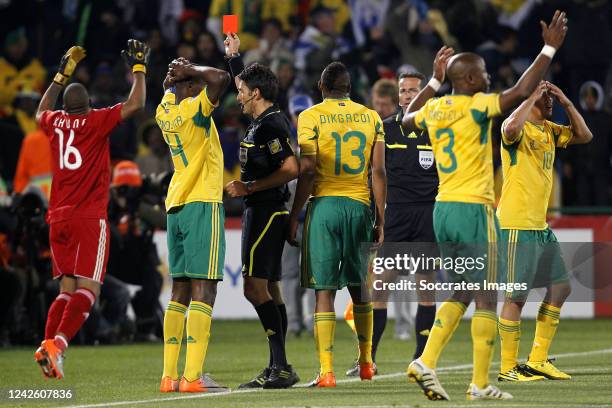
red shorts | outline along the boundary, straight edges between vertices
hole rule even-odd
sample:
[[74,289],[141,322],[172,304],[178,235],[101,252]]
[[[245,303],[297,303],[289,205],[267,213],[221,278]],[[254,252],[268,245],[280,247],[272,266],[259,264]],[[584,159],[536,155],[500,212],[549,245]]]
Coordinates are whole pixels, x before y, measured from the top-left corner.
[[105,275],[109,249],[109,233],[108,222],[104,219],[77,219],[56,222],[50,224],[50,243],[53,267],[53,278],[56,279],[64,275],[93,280],[102,283]]

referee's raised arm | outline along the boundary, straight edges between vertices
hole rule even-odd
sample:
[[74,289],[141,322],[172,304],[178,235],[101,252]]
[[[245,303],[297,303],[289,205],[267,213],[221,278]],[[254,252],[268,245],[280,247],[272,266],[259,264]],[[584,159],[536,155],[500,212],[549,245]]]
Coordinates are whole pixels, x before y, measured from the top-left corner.
[[240,43],[240,39],[236,33],[228,33],[226,39],[224,40],[225,50],[225,58],[227,61],[230,73],[235,82],[237,89],[238,87],[238,81],[237,77],[244,69],[244,62],[243,62],[239,52]]

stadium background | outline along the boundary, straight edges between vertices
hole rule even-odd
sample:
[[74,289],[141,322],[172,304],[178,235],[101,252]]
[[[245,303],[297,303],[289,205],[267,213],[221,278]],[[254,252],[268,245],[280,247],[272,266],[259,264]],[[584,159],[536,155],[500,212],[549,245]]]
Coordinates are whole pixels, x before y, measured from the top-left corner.
[[[18,197],[31,183],[46,192],[50,182],[48,148],[33,119],[33,109],[55,72],[62,52],[74,43],[86,46],[88,56],[75,71],[74,79],[89,87],[93,107],[109,106],[125,99],[132,77],[118,56],[128,37],[144,40],[153,48],[147,79],[147,107],[141,115],[117,128],[110,137],[113,164],[123,160],[135,160],[144,176],[172,171],[169,153],[153,120],[153,112],[162,94],[162,83],[169,61],[179,55],[201,64],[225,68],[221,43],[220,15],[232,13],[240,15],[242,51],[246,62],[258,61],[270,65],[280,79],[280,107],[291,117],[290,102],[307,94],[316,102],[321,99],[315,87],[322,68],[334,59],[344,62],[352,73],[354,99],[369,105],[371,85],[380,78],[395,78],[400,72],[416,69],[430,76],[433,56],[442,43],[452,45],[457,50],[474,50],[484,57],[492,77],[492,92],[503,89],[513,84],[541,48],[539,19],[548,20],[557,7],[568,12],[570,29],[565,44],[554,61],[548,79],[560,86],[581,110],[595,137],[591,144],[573,147],[558,155],[550,223],[563,241],[612,240],[610,171],[612,123],[612,4],[608,1],[467,0],[455,1],[433,0],[178,0],[22,1],[0,0],[0,44],[3,56],[0,63],[0,299],[0,338],[2,344],[33,343],[55,288],[49,281],[48,256],[36,204],[32,213],[22,210],[30,204]],[[226,199],[227,231],[226,281],[221,286],[214,315],[233,318],[256,317],[243,296],[239,271],[240,201]],[[239,177],[238,144],[249,119],[240,115],[232,86],[214,114],[225,155],[225,181]],[[563,315],[577,317],[612,316],[612,305],[602,303],[564,307]],[[150,228],[162,262],[156,269],[165,277],[163,220]],[[501,186],[500,152],[495,151],[496,185]],[[554,121],[568,123],[560,107],[555,106]],[[120,280],[118,292],[129,290],[132,296],[140,285],[125,286]],[[604,269],[594,269],[595,278],[607,283]],[[98,313],[104,318],[106,312],[103,294]],[[82,341],[96,341],[96,328],[89,328],[93,332]],[[498,150],[500,121],[493,128]],[[585,93],[594,96],[593,106],[584,103]],[[167,281],[160,304],[167,301]],[[343,305],[346,297],[338,296],[337,303]]]

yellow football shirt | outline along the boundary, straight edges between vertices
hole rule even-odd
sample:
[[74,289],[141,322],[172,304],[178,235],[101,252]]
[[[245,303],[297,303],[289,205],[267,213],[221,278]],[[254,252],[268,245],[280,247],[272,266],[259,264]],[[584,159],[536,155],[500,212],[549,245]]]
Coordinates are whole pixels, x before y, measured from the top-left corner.
[[415,119],[416,126],[420,129],[427,129],[433,150],[439,177],[439,188],[436,201],[494,204],[494,187],[491,130],[491,118],[501,114],[499,103],[499,94],[490,94],[478,93],[472,96],[462,95],[449,95],[429,100],[416,114]]
[[503,131],[505,126],[502,124],[502,145],[501,154],[502,158],[503,180],[502,194],[497,212],[501,228],[508,229],[531,230],[542,230],[547,228],[546,215],[553,182],[553,166],[556,147],[563,148],[567,146],[573,135],[570,127],[559,125],[549,121],[544,121],[542,127],[531,122],[526,122],[518,138],[512,143],[508,141]]
[[169,92],[165,94],[156,111],[156,120],[170,149],[174,166],[174,173],[168,191],[166,202],[166,210],[192,202],[222,202],[224,160],[218,133],[211,115],[216,106],[211,103],[204,89],[198,96],[184,99],[179,104],[175,104],[175,95]]
[[374,142],[384,141],[384,133],[382,121],[376,112],[347,98],[343,99],[335,99],[327,98],[322,102],[302,112],[298,118],[298,140],[302,155],[316,155],[317,159],[314,194],[315,197],[330,196],[339,196],[348,197],[369,205],[370,201],[370,190],[368,186],[368,171]]

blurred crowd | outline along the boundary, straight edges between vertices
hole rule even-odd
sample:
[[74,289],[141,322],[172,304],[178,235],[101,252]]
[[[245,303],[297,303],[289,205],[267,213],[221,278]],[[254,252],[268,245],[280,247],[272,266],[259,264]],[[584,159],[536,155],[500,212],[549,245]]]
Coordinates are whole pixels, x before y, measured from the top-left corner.
[[[92,107],[104,107],[125,100],[132,77],[119,55],[129,37],[146,41],[152,50],[147,75],[147,105],[144,113],[118,127],[111,135],[111,153],[113,164],[126,160],[135,163],[144,179],[164,176],[173,171],[169,151],[153,118],[156,106],[162,96],[162,83],[170,60],[181,56],[196,63],[226,69],[221,25],[223,14],[238,14],[242,53],[246,64],[257,61],[270,66],[279,78],[280,88],[278,103],[295,124],[297,114],[321,98],[316,86],[322,69],[334,59],[347,64],[352,76],[352,98],[372,107],[377,95],[388,100],[376,109],[381,113],[394,114],[397,108],[395,80],[403,72],[419,71],[429,77],[434,54],[444,43],[460,51],[475,51],[485,59],[492,81],[492,91],[499,91],[513,84],[542,47],[539,20],[549,21],[556,8],[567,10],[569,31],[566,42],[555,58],[548,79],[561,87],[580,109],[595,137],[592,143],[560,153],[557,168],[555,206],[608,206],[611,198],[612,76],[612,1],[602,0],[209,0],[0,0],[0,50],[0,207],[5,206],[9,196],[35,185],[47,197],[52,177],[49,142],[33,118],[39,99],[56,71],[62,53],[75,43],[85,46],[88,57],[76,68],[74,79],[89,88]],[[232,85],[214,113],[225,157],[225,182],[240,177],[239,142],[250,119],[241,114]],[[0,268],[8,266],[7,252],[19,252],[5,242],[15,242],[15,236],[8,236],[0,213]],[[240,215],[241,202],[226,200],[226,214]],[[568,122],[557,106],[554,121]],[[499,140],[499,122],[493,130]],[[497,153],[496,167],[502,167]],[[0,330],[5,320],[0,315]]]

